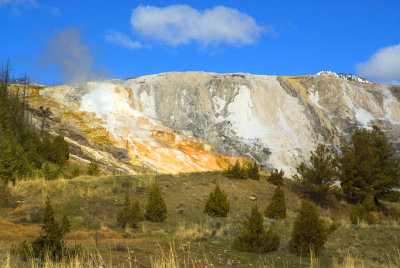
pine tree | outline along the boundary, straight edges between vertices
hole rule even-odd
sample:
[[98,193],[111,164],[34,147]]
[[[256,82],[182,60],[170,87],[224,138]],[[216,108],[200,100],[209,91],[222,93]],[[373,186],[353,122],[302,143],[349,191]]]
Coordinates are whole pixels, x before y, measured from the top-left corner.
[[375,126],[371,131],[363,129],[355,131],[351,138],[350,144],[343,147],[343,155],[339,158],[340,168],[340,175],[341,187],[345,195],[354,203],[361,202],[368,196],[373,196],[375,201],[381,193],[389,191],[395,187],[399,186],[400,170],[400,159],[395,156],[395,150],[392,145],[388,141],[383,131]]
[[272,197],[271,201],[267,208],[265,212],[265,216],[274,219],[282,219],[286,218],[286,208],[285,197],[284,192],[280,186],[281,185],[278,185],[275,190]]
[[220,188],[218,184],[217,184],[214,189],[209,195],[209,197],[205,204],[204,214],[205,213],[206,213],[211,216],[216,217],[227,217],[227,216],[229,212],[230,202],[229,202],[227,194]]
[[65,165],[66,162],[69,158],[69,154],[70,152],[68,143],[65,141],[63,136],[56,136],[50,146],[51,150],[50,155],[50,161],[57,164],[61,166]]
[[253,163],[249,163],[243,168],[244,172],[244,177],[249,179],[258,180],[260,179],[260,175],[259,172],[260,166],[255,162]]
[[38,153],[34,145],[32,144],[30,144],[30,147],[27,153],[26,154],[27,159],[31,165],[35,168],[39,169],[42,167],[42,163],[43,161],[39,154]]
[[63,239],[65,235],[67,230],[66,225],[64,230],[62,229],[55,219],[54,211],[51,205],[50,199],[51,198],[47,197],[45,207],[42,218],[42,229],[45,234],[40,236],[36,238],[32,241],[25,241],[23,245],[24,251],[28,254],[32,253],[35,258],[45,259],[47,257],[54,259],[60,259],[65,251],[66,248]]
[[52,144],[50,138],[47,136],[45,136],[42,141],[39,148],[40,148],[39,152],[43,159],[46,160],[50,161],[52,152],[50,151],[52,150],[51,147]]
[[269,179],[270,182],[275,185],[281,185],[283,182],[284,175],[284,171],[281,169],[279,172],[278,169],[274,169],[274,171],[272,171],[270,176]]
[[303,200],[301,204],[300,210],[294,222],[294,223],[290,245],[290,250],[295,253],[304,256],[308,256],[312,253],[316,256],[320,256],[329,234],[335,230],[335,225],[333,224],[328,228],[318,214],[317,207],[312,203],[308,201]]
[[160,188],[158,184],[153,184],[150,188],[146,206],[146,210],[144,215],[146,220],[152,221],[155,222],[162,222],[166,220],[167,216],[167,207],[164,199],[161,192]]
[[129,225],[130,226],[134,228],[138,227],[139,222],[144,220],[144,216],[141,209],[140,204],[138,200],[133,200],[131,204],[128,192],[125,197],[124,205],[122,209],[117,213],[117,224],[122,228],[124,228]]
[[257,206],[253,206],[251,214],[243,223],[242,230],[238,237],[234,239],[234,244],[237,249],[243,251],[255,252],[260,253],[264,253],[277,250],[279,246],[281,238],[278,234],[273,231],[270,226],[267,232],[263,225],[263,216],[259,211]]
[[310,166],[303,162],[297,167],[297,171],[300,175],[300,178],[296,176],[296,178],[305,188],[309,190],[309,194],[311,198],[315,201],[320,203],[324,202],[327,195],[332,192],[335,188],[333,185],[338,178],[338,174],[337,161],[334,156],[330,154],[329,150],[324,144],[319,144],[314,152],[312,152],[309,160]]
[[12,134],[10,130],[4,130],[0,135],[0,180],[7,184],[9,180],[15,182],[16,178],[25,175],[29,169],[29,165],[24,152],[22,146],[17,143],[15,138]]

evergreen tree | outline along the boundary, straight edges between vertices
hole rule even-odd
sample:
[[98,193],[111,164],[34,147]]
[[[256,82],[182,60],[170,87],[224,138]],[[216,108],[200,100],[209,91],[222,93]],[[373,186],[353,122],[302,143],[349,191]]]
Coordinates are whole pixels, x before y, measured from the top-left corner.
[[312,152],[309,160],[310,166],[303,162],[297,167],[297,171],[301,177],[295,177],[305,188],[309,190],[310,197],[316,201],[320,203],[324,201],[327,195],[333,191],[335,187],[333,186],[338,177],[337,161],[330,153],[328,148],[324,144],[319,144],[314,152]]
[[237,238],[235,238],[234,243],[235,246],[238,250],[245,251],[261,253],[265,253],[277,250],[279,246],[281,238],[278,234],[273,231],[270,226],[267,232],[263,225],[263,216],[259,211],[257,206],[253,206],[251,214],[244,222],[242,228],[241,232]]
[[229,212],[230,202],[229,202],[227,194],[220,188],[218,184],[217,184],[214,189],[209,195],[209,197],[205,204],[204,214],[205,213],[206,213],[211,216],[216,217],[227,217],[227,216]]
[[100,175],[100,171],[98,166],[96,162],[91,161],[88,166],[87,170],[87,174],[92,176],[96,176]]
[[265,216],[270,218],[277,219],[282,219],[286,218],[286,208],[285,197],[284,192],[280,186],[281,185],[278,185],[275,190],[272,197],[271,201],[267,208],[265,212]]
[[340,175],[341,187],[345,195],[352,201],[356,203],[361,202],[368,196],[373,196],[376,202],[378,196],[383,192],[388,191],[395,187],[399,186],[400,170],[400,162],[399,158],[395,157],[395,150],[392,145],[388,142],[384,132],[377,127],[375,125],[371,131],[363,129],[355,131],[348,146],[344,146],[343,151],[343,155],[339,157],[340,169]]
[[284,175],[284,171],[281,169],[279,172],[278,169],[274,169],[274,170],[271,174],[269,178],[269,180],[272,184],[277,185],[281,185],[283,182]]
[[159,185],[155,183],[150,188],[146,206],[146,210],[144,215],[146,220],[152,221],[155,222],[162,222],[166,220],[167,216],[167,207],[164,199],[161,192]]
[[51,141],[49,137],[47,136],[45,136],[42,141],[39,148],[39,152],[41,156],[44,160],[46,160],[50,161],[51,157]]
[[61,166],[65,165],[66,162],[69,158],[69,154],[70,152],[68,143],[65,141],[63,136],[56,136],[50,146],[51,150],[50,155],[50,161],[57,164]]
[[29,166],[24,152],[22,146],[17,143],[15,138],[9,130],[4,130],[0,135],[0,180],[5,184],[10,181],[15,182],[16,178],[24,175],[29,171]]
[[30,147],[26,154],[27,159],[31,165],[35,168],[40,169],[42,166],[43,161],[41,157],[37,151],[34,145],[32,144],[30,144]]
[[308,256],[312,253],[316,256],[320,256],[329,234],[335,230],[336,226],[333,224],[328,228],[318,214],[317,207],[312,203],[308,201],[302,201],[300,210],[294,222],[294,224],[290,244],[290,250],[295,253],[304,256]]
[[63,227],[60,226],[55,219],[54,211],[51,205],[49,197],[47,197],[46,201],[46,205],[43,213],[42,220],[42,229],[45,233],[36,238],[32,241],[24,241],[23,247],[27,255],[32,253],[34,258],[45,259],[47,256],[53,259],[59,260],[63,255],[65,253],[66,247],[63,239],[67,231],[69,231],[66,225],[66,222],[63,221]]
[[258,180],[260,179],[260,175],[259,172],[260,166],[255,162],[253,163],[249,163],[242,169],[244,169],[244,173],[245,177],[249,179]]
[[131,204],[128,192],[125,197],[124,205],[122,209],[117,213],[117,223],[121,228],[125,228],[128,225],[135,228],[138,226],[138,222],[139,222],[144,220],[144,216],[140,207],[140,204],[138,200],[133,200]]

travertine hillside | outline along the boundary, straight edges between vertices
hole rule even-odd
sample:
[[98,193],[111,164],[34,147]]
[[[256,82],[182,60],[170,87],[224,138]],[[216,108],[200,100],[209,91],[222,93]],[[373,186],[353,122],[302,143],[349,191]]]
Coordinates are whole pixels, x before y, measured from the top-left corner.
[[40,126],[40,119],[37,112],[39,106],[50,107],[52,113],[47,131],[65,135],[72,146],[74,157],[97,160],[109,168],[134,173],[153,171],[174,173],[220,169],[235,161],[240,156],[260,163],[265,170],[272,168],[281,168],[292,174],[297,163],[308,158],[309,153],[319,143],[329,144],[334,149],[339,149],[340,144],[346,140],[354,129],[361,127],[368,128],[375,124],[384,129],[390,139],[397,147],[400,143],[400,87],[374,84],[354,76],[323,72],[316,75],[288,77],[241,74],[223,74],[196,72],[165,73],[124,80],[114,80],[103,82],[90,82],[84,85],[65,85],[50,87],[31,87],[29,100],[34,122]]

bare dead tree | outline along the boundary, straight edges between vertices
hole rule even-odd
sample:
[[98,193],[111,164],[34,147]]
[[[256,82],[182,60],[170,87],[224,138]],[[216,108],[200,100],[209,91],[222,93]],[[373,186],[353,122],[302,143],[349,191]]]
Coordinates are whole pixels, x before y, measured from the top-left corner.
[[44,128],[46,127],[46,121],[49,117],[51,114],[51,112],[49,108],[48,107],[44,108],[45,107],[41,106],[39,108],[39,116],[42,117],[41,127],[40,136],[41,137],[43,137]]

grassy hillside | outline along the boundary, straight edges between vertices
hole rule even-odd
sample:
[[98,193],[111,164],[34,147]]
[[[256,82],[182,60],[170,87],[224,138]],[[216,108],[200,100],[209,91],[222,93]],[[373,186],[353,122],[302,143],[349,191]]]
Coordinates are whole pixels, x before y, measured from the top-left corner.
[[[82,176],[72,179],[62,179],[47,181],[41,178],[17,181],[15,186],[9,185],[10,194],[9,204],[0,208],[0,244],[1,248],[0,263],[5,267],[33,266],[19,259],[13,252],[12,248],[26,239],[33,238],[41,232],[40,225],[37,221],[37,211],[44,206],[44,197],[50,195],[58,220],[66,213],[71,219],[72,231],[67,236],[67,243],[72,244],[82,244],[84,259],[87,265],[95,265],[135,267],[182,267],[189,266],[204,267],[206,262],[214,267],[236,266],[241,267],[319,267],[396,267],[400,265],[399,238],[399,220],[385,215],[382,211],[376,215],[381,223],[372,226],[364,225],[358,226],[350,224],[348,218],[350,207],[346,202],[332,199],[328,207],[318,209],[326,222],[336,222],[340,224],[338,230],[328,240],[322,257],[318,259],[301,258],[289,252],[288,248],[293,220],[299,208],[301,200],[296,185],[289,180],[285,181],[284,188],[288,210],[288,218],[282,222],[265,218],[264,223],[266,227],[271,225],[283,238],[278,251],[268,254],[256,254],[239,252],[232,247],[233,238],[238,234],[243,218],[249,215],[252,205],[257,204],[260,209],[265,210],[275,188],[263,175],[259,181],[251,180],[233,180],[225,178],[218,172],[172,175],[105,176],[101,177]],[[116,223],[116,213],[122,206],[125,195],[128,190],[132,198],[140,200],[143,210],[148,188],[155,181],[159,183],[168,207],[168,217],[165,223],[142,222],[137,229],[120,229]],[[203,213],[204,203],[217,182],[228,195],[232,205],[228,218],[212,218]],[[400,211],[400,206],[395,203],[383,203],[387,210]],[[249,196],[256,196],[256,201],[250,201]],[[161,266],[170,262],[171,266]]]

